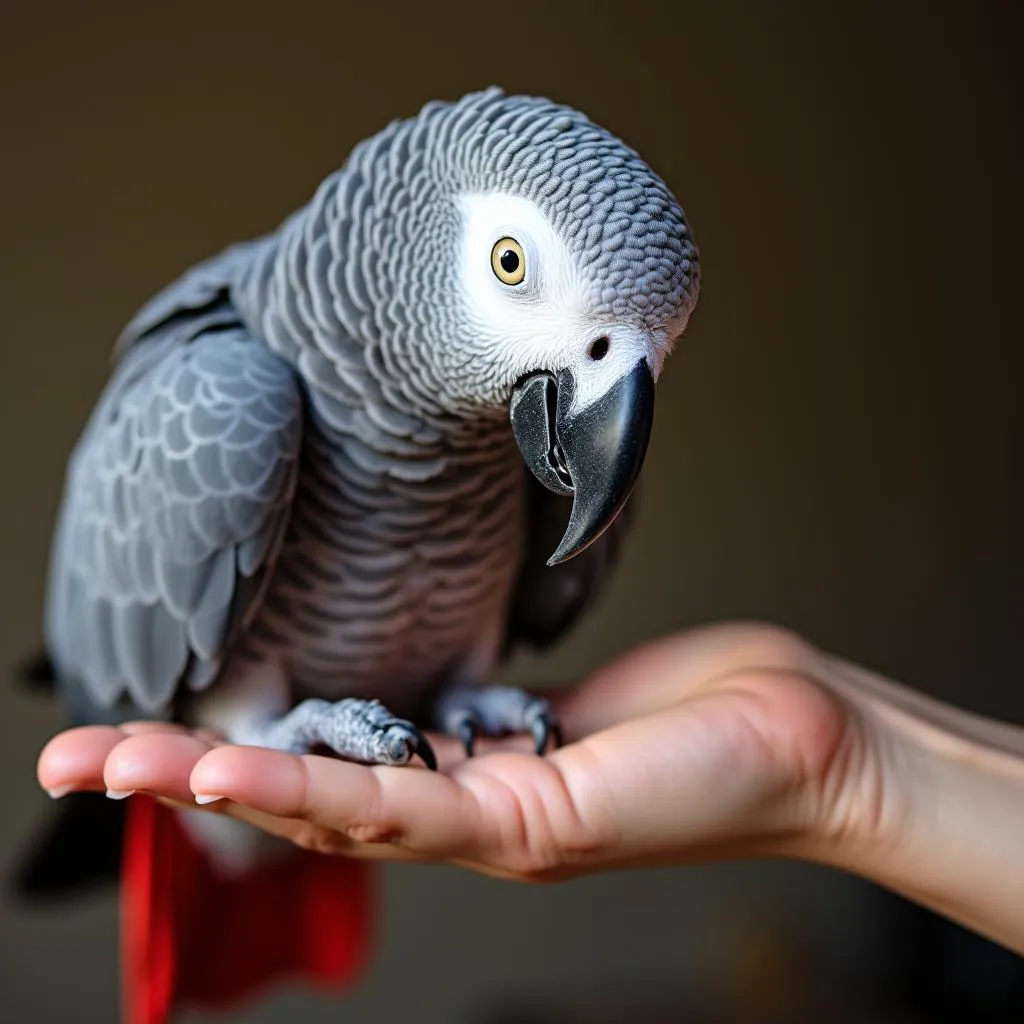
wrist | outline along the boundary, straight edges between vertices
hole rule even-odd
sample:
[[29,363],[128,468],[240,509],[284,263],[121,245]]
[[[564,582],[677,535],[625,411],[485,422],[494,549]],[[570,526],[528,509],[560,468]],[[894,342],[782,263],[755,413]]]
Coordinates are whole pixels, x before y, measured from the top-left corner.
[[1024,730],[971,715],[852,666],[833,661],[829,672],[831,688],[848,706],[848,729],[822,788],[821,815],[808,845],[809,858],[867,878],[1024,954]]

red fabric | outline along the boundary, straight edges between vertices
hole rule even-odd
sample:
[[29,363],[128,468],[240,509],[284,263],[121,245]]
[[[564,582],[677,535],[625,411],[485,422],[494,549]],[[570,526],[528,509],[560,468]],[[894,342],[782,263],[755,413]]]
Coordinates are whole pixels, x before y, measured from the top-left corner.
[[223,1009],[249,1000],[273,984],[292,977],[328,987],[352,980],[366,961],[373,932],[373,875],[370,863],[301,851],[238,878],[222,877],[180,823],[177,812],[144,795],[129,798],[122,873],[122,968],[125,1024],[167,1024],[176,1008],[184,1005]]

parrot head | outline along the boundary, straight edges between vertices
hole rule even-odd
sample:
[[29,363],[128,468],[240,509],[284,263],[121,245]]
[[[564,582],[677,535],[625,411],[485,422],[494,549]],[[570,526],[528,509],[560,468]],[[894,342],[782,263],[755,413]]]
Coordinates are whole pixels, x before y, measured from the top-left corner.
[[376,315],[360,321],[388,324],[376,336],[382,374],[394,371],[403,391],[419,390],[423,401],[461,418],[506,417],[523,458],[534,476],[551,491],[573,498],[566,532],[548,564],[571,559],[598,538],[622,510],[641,471],[653,423],[655,384],[697,301],[700,261],[681,208],[666,185],[629,146],[576,110],[543,98],[508,95],[496,86],[452,102],[434,101],[409,121],[395,122],[354,154],[347,193],[362,214],[349,237],[358,236],[362,267],[373,266],[372,283],[361,299]]

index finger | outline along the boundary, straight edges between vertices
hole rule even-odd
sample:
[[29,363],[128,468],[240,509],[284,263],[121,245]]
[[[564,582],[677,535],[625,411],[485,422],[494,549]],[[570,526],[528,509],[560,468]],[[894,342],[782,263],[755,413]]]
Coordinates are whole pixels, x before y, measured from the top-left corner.
[[203,802],[219,796],[275,817],[299,819],[340,832],[360,843],[389,843],[435,857],[468,856],[478,851],[482,818],[475,796],[450,776],[416,767],[371,767],[317,755],[296,755],[255,747],[223,746],[206,753],[194,767],[189,784]]
[[153,736],[162,740],[169,736],[192,737],[208,744],[219,742],[219,738],[206,730],[190,730],[180,724],[151,721],[137,721],[117,725],[94,725],[74,727],[63,731],[50,739],[41,752],[37,761],[37,778],[41,786],[54,797],[60,797],[73,790],[101,791],[107,788],[105,769],[108,759],[117,747],[135,737]]

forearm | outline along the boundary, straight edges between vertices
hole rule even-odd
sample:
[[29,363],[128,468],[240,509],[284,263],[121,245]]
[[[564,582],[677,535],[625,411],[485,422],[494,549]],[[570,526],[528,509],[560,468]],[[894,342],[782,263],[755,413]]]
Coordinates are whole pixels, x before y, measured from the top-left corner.
[[816,853],[819,859],[868,878],[1024,954],[1024,730],[962,712],[851,665],[832,661],[828,670],[834,687],[854,708],[866,760],[854,793],[845,794],[844,824],[828,828]]

